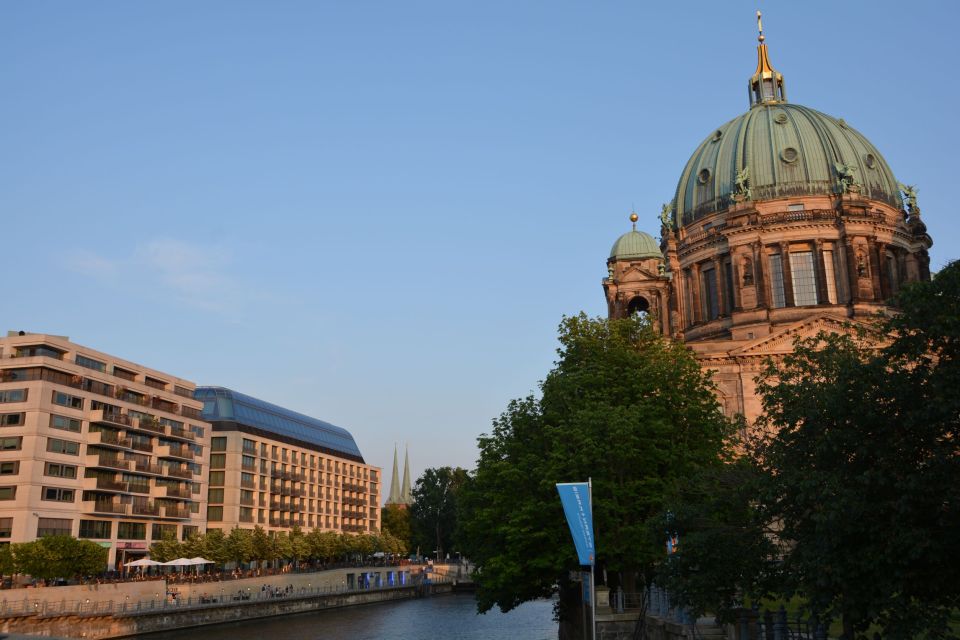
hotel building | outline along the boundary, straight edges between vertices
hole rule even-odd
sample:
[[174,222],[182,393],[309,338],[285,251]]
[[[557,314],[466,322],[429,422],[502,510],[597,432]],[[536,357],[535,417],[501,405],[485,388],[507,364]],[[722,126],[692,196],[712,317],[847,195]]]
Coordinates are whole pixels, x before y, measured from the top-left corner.
[[110,549],[107,566],[113,568],[147,553],[150,543],[170,534],[182,539],[205,528],[206,463],[211,427],[201,419],[201,402],[194,399],[194,383],[72,343],[65,337],[18,332],[0,339],[0,542],[26,542],[45,535],[62,534],[93,540]]
[[248,528],[259,525],[271,532],[288,531],[295,526],[308,530],[317,529],[353,533],[379,532],[380,525],[381,469],[366,464],[350,432],[334,425],[222,387],[198,387],[194,396],[203,403],[202,417],[212,425],[207,526],[227,531],[236,526]]

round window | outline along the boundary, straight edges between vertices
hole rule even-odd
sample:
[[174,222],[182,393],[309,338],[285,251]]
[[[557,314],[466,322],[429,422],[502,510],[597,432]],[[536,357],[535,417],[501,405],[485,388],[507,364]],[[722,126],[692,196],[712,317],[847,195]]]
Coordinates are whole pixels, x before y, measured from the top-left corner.
[[776,114],[773,119],[775,123],[782,125],[787,123],[788,119],[785,113],[781,111]]
[[869,153],[865,155],[864,160],[866,166],[871,169],[875,168],[877,163],[876,158],[873,154]]
[[722,137],[723,136],[723,132],[719,130],[715,131],[712,137],[712,141],[715,142],[719,141]]
[[707,168],[703,168],[698,174],[698,180],[701,184],[705,184],[709,181],[711,177],[711,171]]
[[799,156],[798,152],[795,148],[791,147],[787,147],[781,151],[780,156],[783,161],[787,163],[792,163],[796,162]]

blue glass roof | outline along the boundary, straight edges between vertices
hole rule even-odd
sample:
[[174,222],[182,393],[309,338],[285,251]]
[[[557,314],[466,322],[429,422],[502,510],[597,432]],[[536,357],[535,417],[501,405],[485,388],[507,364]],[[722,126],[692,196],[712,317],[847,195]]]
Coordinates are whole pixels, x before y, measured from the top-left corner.
[[351,434],[346,430],[331,424],[223,387],[196,387],[193,397],[203,402],[202,418],[208,422],[229,421],[245,425],[352,456],[364,460]]

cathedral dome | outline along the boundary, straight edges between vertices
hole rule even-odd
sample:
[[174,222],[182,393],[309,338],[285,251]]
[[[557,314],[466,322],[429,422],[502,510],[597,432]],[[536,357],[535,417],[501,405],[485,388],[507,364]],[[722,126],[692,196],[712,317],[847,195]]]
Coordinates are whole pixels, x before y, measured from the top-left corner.
[[629,259],[662,258],[662,254],[656,241],[651,235],[639,231],[633,230],[621,235],[614,244],[609,255],[611,259]]
[[850,174],[864,196],[900,207],[897,181],[882,155],[865,137],[843,121],[804,106],[782,102],[757,103],[746,113],[719,127],[698,146],[685,167],[678,184],[674,209],[678,215],[677,223],[686,224],[703,215],[728,207],[737,191],[737,174],[747,168],[751,200],[761,200],[808,195],[828,195],[842,193],[841,172]]

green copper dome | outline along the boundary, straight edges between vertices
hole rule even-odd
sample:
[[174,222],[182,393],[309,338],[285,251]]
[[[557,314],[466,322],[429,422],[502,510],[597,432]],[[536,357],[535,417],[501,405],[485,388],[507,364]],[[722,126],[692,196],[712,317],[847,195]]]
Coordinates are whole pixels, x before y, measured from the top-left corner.
[[796,196],[840,194],[843,190],[841,171],[856,185],[863,196],[899,207],[900,201],[897,181],[882,155],[865,137],[843,121],[806,107],[781,101],[755,103],[748,112],[719,127],[700,144],[689,160],[679,180],[674,205],[675,224],[686,224],[706,214],[729,207],[734,201],[738,174],[748,175],[749,199],[754,201]]
[[633,230],[620,236],[614,244],[609,255],[611,259],[629,259],[662,258],[662,254],[654,238],[646,233]]

